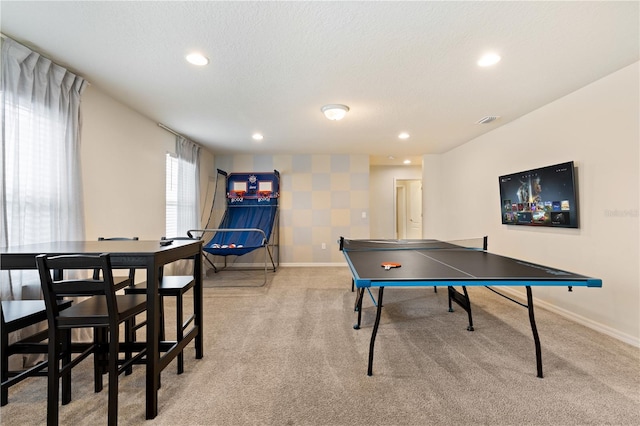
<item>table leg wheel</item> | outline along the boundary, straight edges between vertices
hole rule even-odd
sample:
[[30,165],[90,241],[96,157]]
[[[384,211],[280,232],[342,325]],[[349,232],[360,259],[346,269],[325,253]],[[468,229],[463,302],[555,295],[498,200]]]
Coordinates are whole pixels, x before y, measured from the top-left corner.
[[358,324],[356,324],[352,327],[357,330],[358,329],[360,329],[360,325]]
[[472,326],[468,326],[467,329],[469,331],[474,331],[474,327]]
[[449,312],[454,312],[454,309],[453,308],[449,308],[448,311]]

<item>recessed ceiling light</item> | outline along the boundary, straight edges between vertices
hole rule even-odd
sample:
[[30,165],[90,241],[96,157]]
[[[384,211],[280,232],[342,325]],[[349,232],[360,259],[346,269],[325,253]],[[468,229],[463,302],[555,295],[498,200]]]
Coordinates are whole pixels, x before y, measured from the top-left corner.
[[194,65],[201,66],[207,65],[209,63],[209,59],[199,53],[192,53],[186,56],[186,60],[190,63]]
[[264,139],[263,135],[259,133],[254,133],[252,136],[253,139],[257,141],[260,141]]
[[398,138],[403,139],[407,139],[411,136],[408,133],[404,132],[403,132],[398,135]]
[[491,66],[496,64],[497,63],[501,60],[500,56],[494,53],[488,53],[490,54],[486,54],[480,58],[477,62],[478,66],[485,67]]
[[411,160],[407,159],[402,162],[405,164],[411,164]]

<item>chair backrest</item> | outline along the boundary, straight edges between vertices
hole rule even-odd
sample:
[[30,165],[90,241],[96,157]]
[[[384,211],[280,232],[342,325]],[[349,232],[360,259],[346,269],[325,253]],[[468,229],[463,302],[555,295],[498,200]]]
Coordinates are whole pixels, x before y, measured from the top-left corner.
[[162,239],[160,240],[187,240],[198,241],[199,239],[200,238],[194,237],[185,236],[173,237],[168,237],[164,236],[160,238]]
[[[103,237],[99,237],[97,241],[137,241],[140,239],[137,237],[111,237],[107,238]],[[135,283],[135,269],[130,267],[129,272],[130,285],[134,285]],[[96,275],[98,271],[94,271],[94,279],[100,278]]]
[[[160,238],[162,239],[160,240],[185,240],[196,241],[200,241],[200,238],[196,237],[185,236],[169,237],[164,236]],[[192,260],[193,259],[183,259],[177,262],[183,262],[193,263],[188,261]],[[163,271],[164,267],[160,272],[160,277],[162,277],[164,273]]]
[[[60,311],[57,300],[62,297],[91,296],[102,296],[106,298],[106,303],[109,314],[117,312],[117,305],[110,258],[109,254],[104,253],[99,255],[70,255],[50,256],[43,254],[36,257],[36,262],[40,277],[47,313],[47,317],[50,327],[55,326]],[[65,271],[68,275],[92,276],[92,271],[98,271],[100,278],[64,278],[60,279],[54,278],[56,271]]]

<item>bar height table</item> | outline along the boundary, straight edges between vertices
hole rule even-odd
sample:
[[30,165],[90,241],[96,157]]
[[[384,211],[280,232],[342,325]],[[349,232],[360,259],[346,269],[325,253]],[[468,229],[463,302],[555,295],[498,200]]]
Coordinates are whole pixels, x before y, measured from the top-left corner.
[[[77,254],[91,254],[110,253],[113,269],[124,269],[133,268],[146,270],[147,278],[147,339],[146,346],[147,352],[146,375],[146,419],[156,418],[158,411],[158,394],[160,373],[188,342],[195,339],[196,359],[203,358],[202,320],[202,259],[201,255],[202,241],[174,240],[171,244],[162,246],[159,241],[73,241],[40,243],[16,246],[0,247],[0,270],[19,270],[36,269],[35,256],[42,254],[54,255]],[[160,333],[160,307],[158,290],[160,267],[180,259],[193,259],[195,285],[193,290],[195,299],[194,326],[181,343],[172,342],[172,346],[163,342],[163,348],[168,350],[161,356],[159,339]]]

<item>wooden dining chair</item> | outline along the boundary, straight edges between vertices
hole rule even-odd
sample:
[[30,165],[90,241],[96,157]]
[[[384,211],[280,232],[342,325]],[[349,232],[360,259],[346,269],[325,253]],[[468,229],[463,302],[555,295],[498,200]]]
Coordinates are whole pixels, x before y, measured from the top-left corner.
[[[46,327],[32,333],[27,331],[27,327],[33,327],[47,320],[45,304],[44,300],[2,300],[0,307],[1,326],[0,330],[1,338],[0,359],[1,367],[1,380],[0,389],[2,406],[8,404],[8,391],[10,387],[29,377],[46,375],[45,368],[47,364],[46,360],[41,361],[30,367],[14,370],[10,370],[10,356],[18,354],[46,354],[48,350],[46,341],[48,334]],[[66,404],[70,398],[70,384],[68,375],[63,382],[63,400]],[[73,303],[69,300],[57,300],[59,310],[67,309]],[[11,339],[12,334],[18,332],[29,333],[25,336],[20,334],[16,339]]]
[[[189,325],[194,321],[195,309],[195,297],[193,311],[185,321],[184,316],[184,294],[195,286],[195,281],[193,275],[164,275],[164,268],[158,271],[160,279],[158,291],[160,298],[160,341],[165,340],[166,333],[164,301],[165,297],[174,297],[176,300],[176,318],[175,322],[176,338],[177,343],[181,342]],[[130,285],[124,287],[125,294],[133,294],[146,295],[147,282],[143,281],[138,283],[135,282],[135,268],[130,268],[128,277]],[[127,340],[135,343],[137,330],[146,325],[146,321],[142,322],[137,322],[133,317],[126,327]],[[125,241],[138,240],[138,236],[129,238],[125,237],[100,237],[98,241]],[[184,356],[183,351],[180,351],[177,357],[177,374],[182,374],[184,371]],[[171,238],[163,237],[160,239],[166,244],[170,244],[174,240],[194,240],[193,238],[187,237],[175,237]]]
[[[118,401],[118,376],[132,364],[142,362],[146,349],[140,349],[138,353],[129,359],[121,360],[119,355],[123,350],[119,337],[119,326],[134,316],[146,311],[146,297],[139,295],[116,295],[109,254],[48,256],[44,254],[36,257],[46,309],[48,325],[48,353],[47,422],[49,426],[58,424],[59,380],[69,374],[72,368],[93,353],[94,369],[96,376],[95,391],[102,390],[102,375],[103,363],[106,356],[109,386],[108,393],[108,425],[117,425]],[[77,328],[93,328],[94,343],[77,356],[71,358],[70,331]],[[56,302],[59,297],[84,297],[84,299],[61,311]],[[60,278],[53,272],[61,270],[68,276],[84,275],[92,278]],[[93,272],[99,270],[99,279],[93,279]],[[107,353],[104,352],[104,346],[108,347]]]
[[[129,269],[124,277],[118,275],[113,277],[115,288],[119,290],[128,286],[134,285],[135,273],[135,269]],[[132,240],[137,241],[140,239],[137,237],[128,238],[124,237],[117,237],[107,238],[99,237],[97,241],[130,241]],[[94,278],[97,279],[99,278],[99,272],[97,269],[94,273]]]
[[[178,344],[183,340],[185,332],[189,325],[194,320],[195,310],[195,296],[194,299],[194,307],[190,316],[184,321],[184,294],[195,286],[195,282],[193,274],[189,275],[164,275],[163,270],[159,270],[160,280],[159,288],[161,316],[161,333],[160,340],[165,340],[164,298],[169,297],[176,297],[176,340]],[[146,294],[147,282],[142,282],[125,288],[125,294]],[[182,374],[184,371],[184,356],[183,351],[180,351],[177,357],[177,374]],[[170,242],[174,240],[193,240],[192,238],[186,237],[178,237],[170,238],[162,237],[161,241]],[[134,334],[139,325],[138,323],[133,329]],[[128,337],[135,342],[135,335]]]

